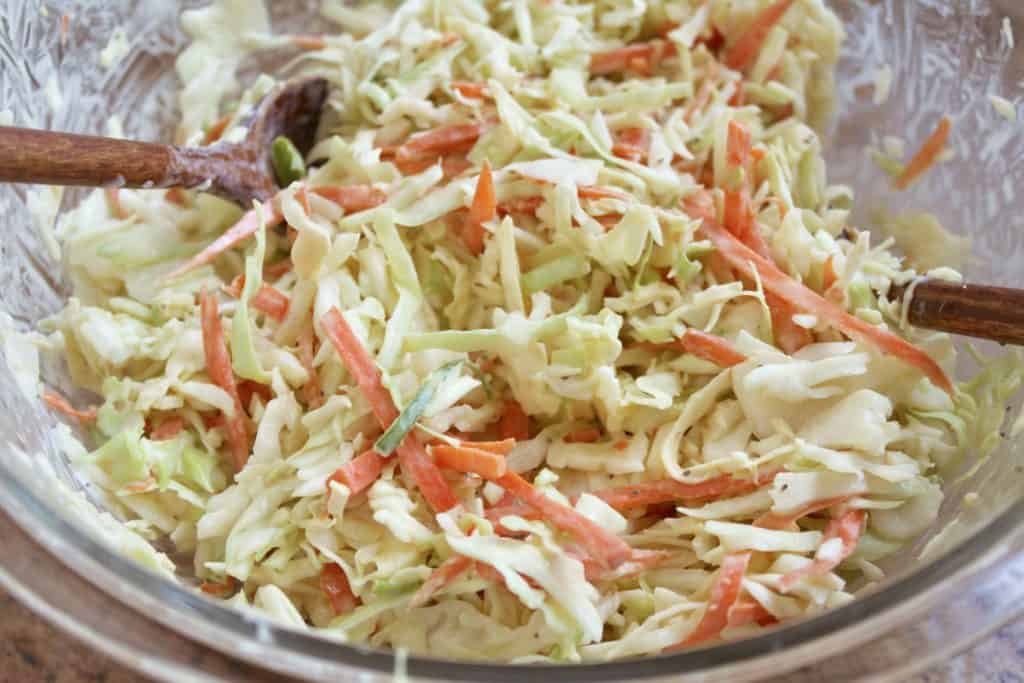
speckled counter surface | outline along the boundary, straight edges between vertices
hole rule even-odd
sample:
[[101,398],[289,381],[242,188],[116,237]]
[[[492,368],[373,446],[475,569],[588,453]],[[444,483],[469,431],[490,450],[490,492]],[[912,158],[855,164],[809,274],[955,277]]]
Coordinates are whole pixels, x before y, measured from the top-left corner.
[[[0,683],[124,683],[144,681],[139,675],[118,665],[47,624],[7,595],[0,591]],[[1024,620],[1005,628],[970,652],[955,659],[943,666],[918,677],[907,683],[1024,683]]]

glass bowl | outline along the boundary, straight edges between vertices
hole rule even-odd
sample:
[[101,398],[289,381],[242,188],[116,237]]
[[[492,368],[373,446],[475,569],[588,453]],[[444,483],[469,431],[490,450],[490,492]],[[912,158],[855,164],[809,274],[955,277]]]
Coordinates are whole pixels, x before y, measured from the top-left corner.
[[[857,224],[866,226],[874,208],[926,208],[972,242],[972,257],[964,268],[969,280],[1013,286],[1024,280],[1024,203],[1015,193],[1024,180],[1024,129],[996,110],[988,96],[1003,96],[1018,109],[1024,87],[1024,47],[1014,46],[1007,25],[1018,23],[1024,37],[1024,14],[1017,0],[836,0],[834,4],[849,32],[839,76],[837,117],[828,138],[831,179],[854,186],[859,198]],[[233,611],[114,552],[65,498],[55,494],[54,477],[80,488],[48,434],[56,418],[17,391],[10,350],[4,345],[0,367],[0,536],[7,547],[0,557],[0,584],[43,616],[142,673],[161,680],[341,680],[390,680],[397,664],[394,654],[349,646],[281,626],[255,613]],[[848,606],[750,638],[675,655],[595,665],[561,667],[464,664],[411,656],[404,664],[412,678],[454,681],[521,681],[554,675],[568,681],[657,680],[748,681],[796,671],[796,681],[901,680],[964,649],[1024,612],[1024,440],[1004,437],[997,452],[948,489],[939,525],[889,564],[889,577]],[[176,119],[173,57],[185,46],[177,16],[197,1],[22,0],[0,6],[0,122],[85,133],[105,133],[111,115],[120,115],[127,135],[142,139],[171,140]],[[21,330],[58,309],[70,291],[42,230],[54,217],[31,212],[28,187],[4,186],[0,188],[0,214],[6,218],[8,239],[0,244],[0,307]],[[893,135],[920,141],[943,114],[955,118],[954,156],[907,193],[895,196],[864,150]],[[269,2],[276,28],[311,33],[324,26],[313,1]],[[106,67],[100,54],[118,28],[130,43],[126,57]],[[875,102],[877,73],[891,68],[893,88],[887,100]],[[71,389],[59,366],[43,366],[44,381],[60,389]],[[284,62],[289,55],[270,55],[246,67],[252,74]],[[80,201],[81,191],[64,191],[58,213]],[[967,375],[975,368],[966,360],[961,369]]]

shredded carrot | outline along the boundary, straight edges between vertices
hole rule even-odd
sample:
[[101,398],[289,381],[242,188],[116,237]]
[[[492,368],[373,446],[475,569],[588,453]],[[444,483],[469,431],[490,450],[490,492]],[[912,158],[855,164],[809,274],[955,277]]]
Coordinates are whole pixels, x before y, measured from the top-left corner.
[[689,216],[694,219],[708,219],[712,220],[716,218],[716,211],[713,197],[708,190],[701,188],[688,195],[683,201],[683,211]]
[[616,141],[612,148],[612,152],[615,156],[636,162],[642,161],[647,156],[650,145],[650,130],[640,127],[629,127],[617,132]]
[[613,444],[613,448],[618,451],[622,451],[626,450],[629,446],[629,441],[625,439],[621,439]]
[[671,479],[655,480],[614,488],[594,491],[590,493],[601,499],[616,510],[621,511],[676,501],[711,500],[728,498],[754,491],[770,483],[779,471],[772,471],[760,475],[755,479],[738,479],[730,475],[723,475],[695,483],[686,483]]
[[700,621],[688,637],[678,644],[667,649],[666,652],[676,651],[690,647],[718,636],[729,625],[729,613],[737,602],[741,592],[743,578],[752,556],[752,551],[742,551],[728,554],[724,557],[723,562],[711,591],[706,609]]
[[337,563],[328,563],[321,568],[320,585],[321,591],[326,595],[336,615],[347,614],[360,604],[360,600],[353,592],[347,576],[342,568]]
[[126,220],[130,215],[124,208],[120,200],[120,192],[119,188],[113,187],[106,187],[104,191],[109,207],[111,214],[116,218],[120,220]]
[[759,14],[744,34],[727,50],[723,59],[723,63],[730,68],[737,71],[743,71],[755,62],[763,47],[765,40],[770,32],[782,19],[796,0],[778,0]]
[[460,555],[456,555],[449,558],[433,571],[412,597],[409,604],[410,608],[420,607],[428,603],[432,597],[452,583],[461,575],[470,569],[475,564],[473,559]]
[[427,159],[435,159],[440,156],[456,153],[466,153],[473,147],[478,139],[493,124],[475,123],[447,126],[424,132],[414,136],[395,151],[395,157],[398,162],[413,161]]
[[[235,225],[229,228],[197,255],[165,276],[165,280],[173,279],[212,261],[222,253],[236,246],[255,234],[262,226],[260,212],[253,208],[245,213]],[[312,192],[337,204],[347,212],[354,212],[378,206],[386,199],[383,192],[370,186],[355,185],[353,186],[328,186],[313,188]],[[263,205],[263,211],[266,216],[266,229],[279,225],[284,218],[277,207],[277,197]]]
[[184,208],[188,208],[191,204],[190,198],[186,191],[178,187],[168,189],[165,193],[165,197],[168,202],[175,204]]
[[807,504],[796,510],[787,514],[768,513],[755,520],[754,525],[761,528],[777,530],[784,530],[790,528],[799,520],[807,516],[847,502],[852,496],[845,496],[818,500]]
[[514,472],[509,472],[495,480],[497,484],[540,512],[549,523],[574,537],[588,552],[592,558],[608,568],[616,568],[630,558],[632,550],[627,543],[569,507],[557,502],[538,491],[527,481]]
[[544,198],[540,196],[533,196],[531,197],[521,197],[512,199],[508,199],[500,203],[497,207],[497,211],[499,215],[504,215],[516,213],[531,214],[535,214],[544,202]]
[[616,189],[599,186],[582,185],[578,187],[577,195],[581,199],[604,199],[609,198],[613,199],[626,200],[630,199],[627,195]]
[[247,422],[232,369],[230,359],[221,324],[216,298],[204,288],[200,294],[201,323],[204,349],[207,371],[213,383],[228,393],[234,404],[233,414],[225,416],[226,434],[230,449],[235,470],[240,471],[248,460],[250,448]]
[[893,355],[921,370],[935,385],[952,395],[953,385],[944,371],[928,354],[893,333],[874,326],[848,313],[783,273],[771,262],[753,251],[739,241],[726,230],[712,221],[705,220],[702,229],[716,247],[716,253],[720,253],[732,267],[742,272],[750,272],[750,268],[754,268],[761,279],[765,291],[786,302],[795,310],[814,315],[823,321],[831,324],[850,337],[868,342],[887,355]]
[[238,581],[229,575],[223,583],[205,581],[201,582],[199,587],[201,591],[207,594],[222,597],[229,595],[237,589],[238,585]]
[[752,623],[756,623],[761,626],[769,626],[778,623],[778,620],[766,609],[759,603],[751,599],[739,599],[730,610],[728,615],[727,622],[728,627],[732,628],[736,628],[747,625]]
[[332,185],[309,188],[311,193],[327,199],[339,206],[347,213],[353,213],[377,207],[386,200],[386,195],[382,190],[371,185],[358,185],[336,186]]
[[497,209],[497,203],[491,170],[489,162],[485,160],[483,164],[474,195],[465,223],[463,231],[463,239],[470,250],[474,255],[479,255],[483,252],[485,239],[487,233],[483,224],[492,220],[496,217]]
[[518,402],[511,400],[505,401],[504,411],[500,420],[499,429],[500,435],[502,439],[513,439],[517,441],[524,441],[530,439],[529,430],[529,419]]
[[431,452],[437,465],[443,468],[460,472],[476,474],[488,479],[496,479],[502,477],[507,471],[507,466],[504,456],[467,446],[456,447],[445,444],[433,446]]
[[70,32],[71,15],[66,12],[61,15],[60,20],[59,38],[61,46],[66,46]]
[[264,266],[263,272],[263,276],[265,280],[273,281],[278,279],[287,273],[293,271],[294,265],[290,258],[284,258],[279,261]]
[[926,173],[937,161],[945,149],[952,129],[952,120],[948,117],[943,117],[937,127],[918,152],[910,161],[901,175],[894,181],[893,186],[899,190],[906,190],[918,179]]
[[746,87],[743,81],[739,81],[736,86],[736,90],[730,98],[728,104],[733,107],[744,107],[746,100]]
[[[363,393],[382,428],[387,428],[400,415],[389,392],[383,385],[379,369],[338,309],[334,307],[321,318],[321,325]],[[455,506],[458,502],[449,485],[420,442],[413,437],[407,436],[398,447],[399,460],[403,470],[412,478],[427,501],[436,512],[444,512]]]
[[326,47],[326,41],[323,36],[309,35],[295,35],[290,38],[290,42],[299,49],[312,51],[321,50]]
[[259,396],[264,404],[268,403],[274,396],[273,389],[268,385],[246,379],[237,382],[237,389],[239,397],[244,407],[248,407],[254,396]]
[[484,99],[488,94],[486,84],[480,83],[461,81],[452,81],[451,87],[464,97],[472,99]]
[[[288,296],[271,286],[264,283],[249,302],[255,309],[266,314],[270,318],[279,322],[283,321],[287,315],[290,302]],[[225,293],[234,298],[241,298],[245,283],[245,275],[239,275],[228,285],[222,287]]]
[[771,293],[766,293],[765,297],[771,316],[775,344],[787,354],[793,354],[815,341],[811,331],[796,324],[792,317],[800,312],[788,301]]
[[635,71],[646,75],[659,65],[662,60],[676,55],[676,49],[674,43],[661,40],[656,40],[646,43],[639,43],[591,55],[590,68],[591,75],[605,75],[628,70]]
[[592,443],[596,442],[601,438],[602,434],[601,430],[595,427],[586,427],[574,431],[567,434],[563,437],[563,441],[567,443]]
[[343,465],[330,477],[328,481],[336,481],[346,486],[352,495],[357,494],[370,487],[379,477],[386,459],[374,450],[370,449]]
[[[474,441],[457,437],[451,437],[458,441],[457,447],[461,448],[465,447],[500,455],[506,455],[512,451],[516,444],[515,440],[510,438],[497,441]],[[437,444],[443,444],[447,442],[438,440],[433,443]]]
[[728,125],[727,138],[727,151],[726,156],[728,164],[734,166],[742,168],[746,168],[750,161],[750,156],[752,149],[752,137],[748,129],[742,124],[734,120],[730,120]]
[[629,559],[614,571],[609,571],[603,568],[593,560],[585,557],[579,558],[583,563],[586,577],[588,581],[597,582],[608,580],[618,580],[636,577],[660,565],[672,557],[673,553],[664,551],[657,551],[634,549]]
[[[174,279],[194,269],[211,262],[222,253],[236,246],[256,233],[263,225],[260,211],[254,208],[246,212],[239,221],[229,228],[197,255],[165,276],[165,280]],[[266,227],[271,228],[280,223],[283,217],[276,207],[276,202],[268,202],[263,208],[266,218]]]
[[728,340],[709,333],[702,332],[697,330],[689,329],[684,334],[681,340],[681,346],[685,352],[711,362],[723,368],[729,368],[746,361],[746,356],[737,350]]
[[52,408],[70,417],[73,417],[83,422],[91,422],[97,420],[97,408],[93,407],[83,410],[74,409],[66,399],[58,394],[47,389],[42,392],[42,399]]
[[149,438],[154,441],[169,440],[174,438],[185,428],[185,420],[179,416],[173,416],[163,420],[163,421],[149,432]]
[[300,362],[307,373],[307,379],[302,388],[302,395],[308,407],[314,409],[323,405],[324,401],[316,367],[314,366],[316,337],[311,327],[305,329],[298,338],[298,354]]
[[206,131],[206,139],[207,143],[212,143],[218,141],[223,135],[234,116],[233,114],[226,114],[208,127]]
[[827,292],[835,285],[839,278],[834,266],[834,255],[829,255],[824,264],[823,287],[823,291]]
[[[823,537],[822,542],[814,561],[810,564],[787,574],[781,579],[779,584],[782,591],[787,592],[802,578],[818,576],[822,576],[833,570],[854,552],[863,530],[866,514],[864,510],[853,509],[848,511],[838,518],[831,521],[825,531]],[[824,552],[820,549],[835,539],[839,539],[842,548],[837,552]]]

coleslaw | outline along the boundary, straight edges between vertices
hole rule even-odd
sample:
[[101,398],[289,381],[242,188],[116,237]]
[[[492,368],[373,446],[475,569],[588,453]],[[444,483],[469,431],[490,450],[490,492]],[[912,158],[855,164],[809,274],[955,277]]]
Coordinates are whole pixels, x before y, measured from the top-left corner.
[[[304,159],[284,140],[272,152],[284,189],[271,201],[242,209],[198,191],[97,191],[59,222],[57,234],[75,292],[65,310],[45,322],[34,344],[62,356],[76,385],[102,398],[95,409],[77,409],[48,389],[41,395],[88,431],[89,451],[65,428],[60,439],[106,509],[129,521],[136,540],[163,539],[194,558],[193,577],[210,597],[342,640],[445,658],[577,662],[650,655],[734,638],[843,604],[883,573],[877,564],[921,535],[937,518],[943,474],[955,471],[967,453],[990,453],[1019,370],[953,384],[955,352],[949,336],[912,329],[893,290],[949,263],[941,244],[913,245],[914,226],[891,221],[907,260],[850,225],[851,190],[828,182],[819,132],[829,115],[843,27],[821,0],[602,0],[594,2],[408,0],[394,10],[325,0],[321,11],[340,31],[322,36],[275,35],[260,3],[223,0],[182,17],[193,44],[181,55],[181,143],[241,139],[246,115],[275,82],[263,75],[238,95],[235,70],[252,51],[287,48],[298,52],[286,72],[324,76],[332,86],[317,145]],[[909,185],[939,156],[950,132],[947,121],[896,179]],[[147,546],[146,561],[168,573],[168,558]]]

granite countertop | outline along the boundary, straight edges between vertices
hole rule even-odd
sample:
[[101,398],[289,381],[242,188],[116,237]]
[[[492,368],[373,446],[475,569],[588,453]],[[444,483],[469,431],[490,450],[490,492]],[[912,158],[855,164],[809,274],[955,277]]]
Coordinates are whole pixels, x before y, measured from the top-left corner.
[[[119,665],[44,622],[5,593],[0,592],[0,683],[137,683],[143,680],[139,675]],[[1024,683],[1024,620],[1004,628],[971,651],[942,666],[915,678],[907,683],[989,683]]]

